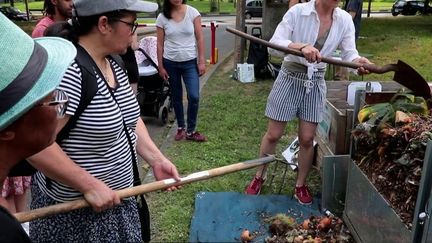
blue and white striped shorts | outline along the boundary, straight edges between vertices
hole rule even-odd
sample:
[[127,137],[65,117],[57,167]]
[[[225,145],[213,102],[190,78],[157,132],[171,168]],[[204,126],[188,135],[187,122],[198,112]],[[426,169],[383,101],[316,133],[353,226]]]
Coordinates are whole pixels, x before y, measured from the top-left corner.
[[290,121],[297,117],[302,120],[315,123],[319,123],[322,119],[326,97],[326,86],[324,78],[325,71],[320,71],[314,72],[312,79],[309,81],[306,73],[289,72],[285,67],[282,67],[269,95],[266,108],[265,115],[270,118],[277,121]]

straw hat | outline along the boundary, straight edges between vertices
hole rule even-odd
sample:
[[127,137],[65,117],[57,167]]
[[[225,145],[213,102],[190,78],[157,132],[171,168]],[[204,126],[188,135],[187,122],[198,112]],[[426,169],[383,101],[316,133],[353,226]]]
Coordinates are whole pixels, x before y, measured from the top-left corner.
[[27,111],[56,88],[60,82],[66,70],[76,55],[76,50],[72,43],[64,39],[53,37],[46,37],[34,39],[34,40],[6,17],[0,13],[0,44],[1,48],[0,55],[0,131],[5,128],[20,117]]

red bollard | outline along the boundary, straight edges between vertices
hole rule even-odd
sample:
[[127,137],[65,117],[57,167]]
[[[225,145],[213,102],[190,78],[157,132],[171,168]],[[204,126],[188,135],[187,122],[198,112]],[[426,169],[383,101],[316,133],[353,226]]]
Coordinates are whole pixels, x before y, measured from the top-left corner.
[[214,64],[216,63],[215,56],[215,38],[216,26],[213,20],[211,23],[211,57],[210,64]]

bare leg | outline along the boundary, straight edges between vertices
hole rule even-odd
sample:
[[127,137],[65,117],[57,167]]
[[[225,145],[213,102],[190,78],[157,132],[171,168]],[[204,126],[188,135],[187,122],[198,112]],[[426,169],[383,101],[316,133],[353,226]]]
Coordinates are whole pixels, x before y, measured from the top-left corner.
[[317,125],[317,123],[313,123],[301,120],[299,120],[299,127],[298,132],[299,142],[300,148],[298,158],[298,173],[297,178],[296,185],[305,185],[306,180],[309,173],[312,167],[313,157],[314,153],[313,142]]
[[9,210],[9,205],[6,199],[2,197],[0,197],[0,206],[1,206]]
[[[283,133],[286,126],[287,122],[282,122],[269,119],[267,131],[266,132],[262,139],[260,147],[260,152],[259,157],[263,157],[267,154],[274,154],[277,144]],[[265,177],[267,168],[267,165],[258,168],[256,173],[256,177]]]
[[21,212],[28,211],[27,202],[27,198],[28,190],[27,190],[21,195],[15,195],[15,200],[14,200],[16,212]]
[[14,197],[15,196],[11,195],[10,196],[6,198],[7,204],[7,209],[8,209],[11,214],[12,212],[12,214],[17,212],[15,206],[15,202]]

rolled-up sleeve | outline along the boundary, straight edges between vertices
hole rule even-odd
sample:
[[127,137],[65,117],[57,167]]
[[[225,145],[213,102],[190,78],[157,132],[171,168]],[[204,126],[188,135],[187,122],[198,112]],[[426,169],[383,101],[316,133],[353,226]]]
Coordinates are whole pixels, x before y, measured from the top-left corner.
[[[282,20],[278,25],[271,39],[270,40],[271,43],[281,46],[285,47],[289,47],[287,46],[292,43],[292,39],[291,41],[293,31],[295,24],[295,20],[294,16],[293,11],[288,11],[284,16]],[[268,50],[271,55],[280,56],[282,57],[285,56],[285,53],[275,50],[271,48],[268,48]]]
[[355,28],[352,19],[346,19],[348,20],[344,20],[344,22],[347,26],[346,25],[347,30],[344,32],[344,36],[339,46],[339,47],[341,51],[341,56],[342,60],[348,61],[352,61],[357,58],[360,57],[358,52],[356,48],[355,39]]

